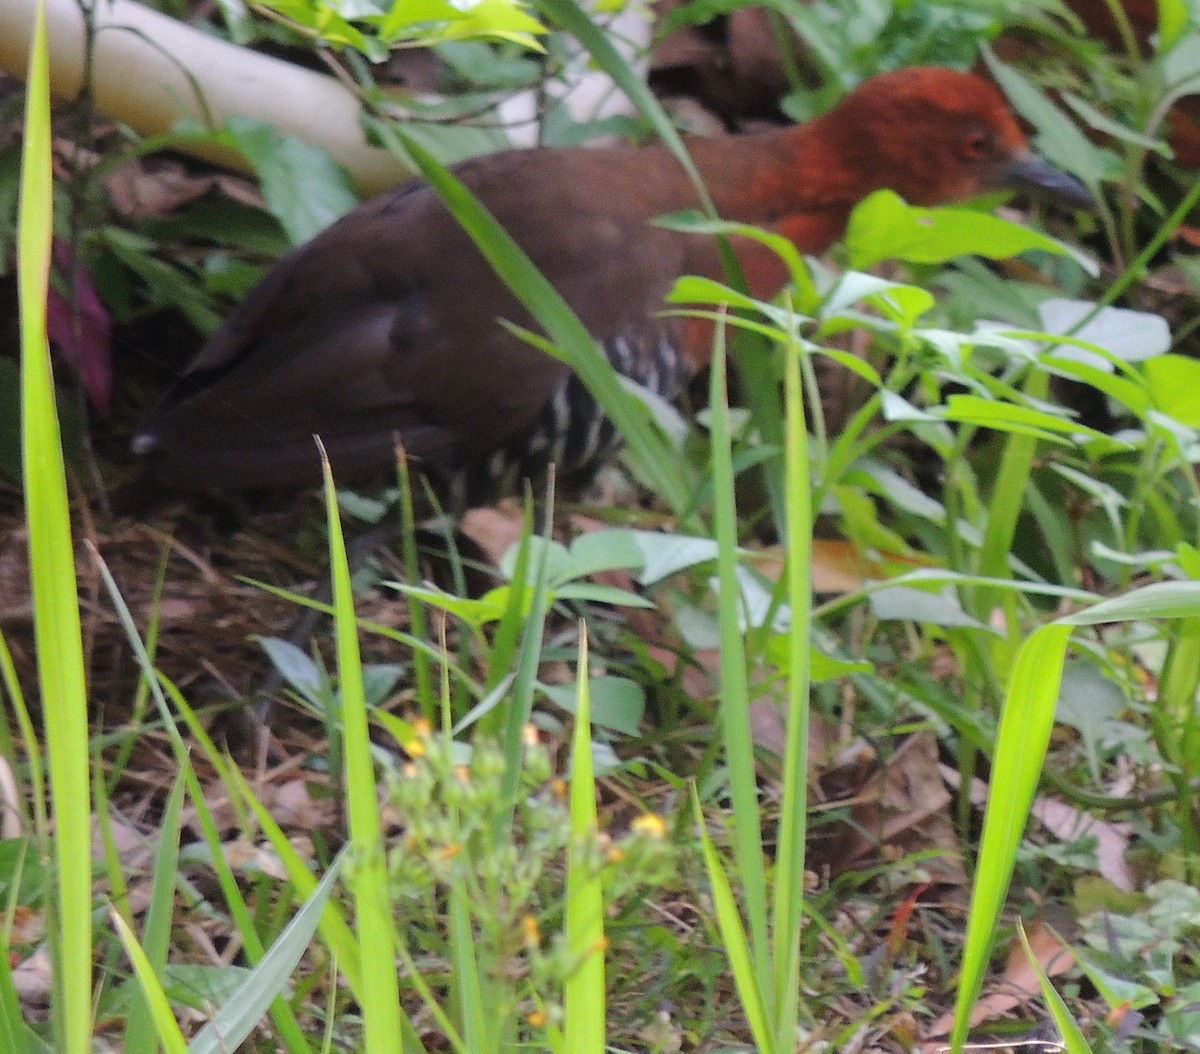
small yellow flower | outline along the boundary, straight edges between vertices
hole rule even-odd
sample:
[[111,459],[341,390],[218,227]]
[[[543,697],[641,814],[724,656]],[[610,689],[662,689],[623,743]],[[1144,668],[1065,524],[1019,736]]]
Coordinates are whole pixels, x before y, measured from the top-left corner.
[[540,930],[538,921],[535,916],[526,914],[521,920],[521,925],[524,943],[527,948],[536,948],[540,943]]
[[526,1015],[526,1019],[527,1023],[534,1028],[541,1028],[545,1026],[546,1022],[546,1016],[544,1012],[540,1010],[535,1010]]
[[643,813],[631,822],[631,830],[637,833],[644,834],[652,838],[660,839],[666,836],[666,824],[662,817],[653,813]]
[[442,860],[448,860],[452,859],[459,854],[462,850],[461,844],[455,843],[451,843],[441,849],[439,854]]

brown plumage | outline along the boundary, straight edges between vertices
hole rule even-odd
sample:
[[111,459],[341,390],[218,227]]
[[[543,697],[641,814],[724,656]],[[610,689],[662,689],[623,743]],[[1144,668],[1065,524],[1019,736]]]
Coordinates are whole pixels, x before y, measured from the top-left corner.
[[[611,430],[568,368],[506,332],[499,318],[530,326],[530,320],[427,186],[417,181],[359,207],[280,262],[221,326],[133,443],[168,485],[208,489],[282,487],[307,484],[319,478],[313,433],[321,435],[341,481],[386,472],[392,464],[395,435],[453,505],[486,501],[555,460],[563,477],[586,477],[613,445]],[[1036,187],[1078,206],[1088,202],[1084,188],[1033,156],[998,91],[980,78],[935,67],[883,74],[864,83],[829,113],[803,125],[759,135],[692,141],[688,147],[722,218],[773,227],[807,253],[821,252],[842,234],[850,208],[874,189],[890,187],[914,204],[933,205],[1004,187]],[[513,151],[460,164],[455,172],[548,276],[619,370],[671,399],[708,358],[707,342],[690,341],[681,321],[657,316],[666,292],[683,273],[722,276],[713,240],[649,226],[655,216],[697,206],[695,193],[678,163],[661,147]],[[750,243],[734,245],[755,294],[776,293],[787,276],[770,256]]]

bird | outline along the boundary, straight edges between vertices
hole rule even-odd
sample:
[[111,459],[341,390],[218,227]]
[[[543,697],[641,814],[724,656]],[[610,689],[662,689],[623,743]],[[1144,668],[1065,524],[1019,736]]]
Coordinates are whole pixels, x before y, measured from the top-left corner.
[[[339,483],[362,482],[394,470],[397,439],[448,510],[490,504],[555,466],[561,489],[581,488],[620,444],[614,429],[569,367],[515,335],[504,323],[535,325],[426,182],[416,180],[361,205],[276,263],[205,344],[132,440],[154,478],[171,487],[215,492],[306,487],[320,480],[319,434]],[[910,67],[867,78],[823,116],[780,130],[688,141],[688,149],[720,217],[784,234],[802,254],[824,253],[844,232],[851,208],[874,190],[889,188],[914,205],[935,206],[1006,188],[1034,190],[1078,209],[1093,203],[1086,188],[1033,153],[998,88],[975,75],[937,67]],[[709,363],[712,344],[684,319],[662,313],[664,298],[681,275],[724,276],[715,238],[651,225],[655,217],[699,206],[697,192],[680,164],[663,145],[514,149],[456,165],[455,174],[523,249],[572,308],[618,372],[670,401]],[[752,294],[774,296],[789,278],[782,262],[751,239],[732,240]]]

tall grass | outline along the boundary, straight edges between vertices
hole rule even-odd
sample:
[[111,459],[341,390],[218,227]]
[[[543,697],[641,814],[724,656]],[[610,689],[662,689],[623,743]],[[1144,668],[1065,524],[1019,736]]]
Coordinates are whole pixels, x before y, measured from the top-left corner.
[[[56,1048],[66,1054],[82,1054],[91,1049],[92,927],[91,818],[87,703],[73,541],[46,326],[46,299],[49,277],[53,203],[48,66],[44,5],[38,2],[27,80],[25,127],[18,226],[21,359],[22,468],[29,545],[41,710],[45,727],[49,804],[36,810],[39,823],[33,841],[37,853],[50,861],[54,875],[53,909],[48,920],[54,962],[53,1017]],[[8,1020],[4,1030],[16,1043],[14,1050],[33,1049],[34,1039],[19,1021]],[[0,1013],[15,1009],[9,977],[9,993],[0,993]],[[45,789],[35,785],[32,792],[39,801]]]

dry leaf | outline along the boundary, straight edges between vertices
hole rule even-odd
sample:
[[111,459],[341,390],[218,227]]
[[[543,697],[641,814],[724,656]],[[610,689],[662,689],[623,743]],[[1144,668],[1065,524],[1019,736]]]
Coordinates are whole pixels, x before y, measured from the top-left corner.
[[[992,990],[977,1002],[971,1016],[971,1026],[975,1027],[985,1021],[1002,1015],[1016,1008],[1041,999],[1040,983],[1019,941],[1015,938],[1011,943],[1003,974]],[[1039,919],[1026,928],[1027,939],[1043,972],[1050,978],[1063,974],[1074,964],[1073,954],[1051,927]],[[927,1035],[928,1041],[948,1034],[953,1022],[952,1015],[946,1014],[933,1024]],[[927,1049],[940,1049],[936,1046]]]

